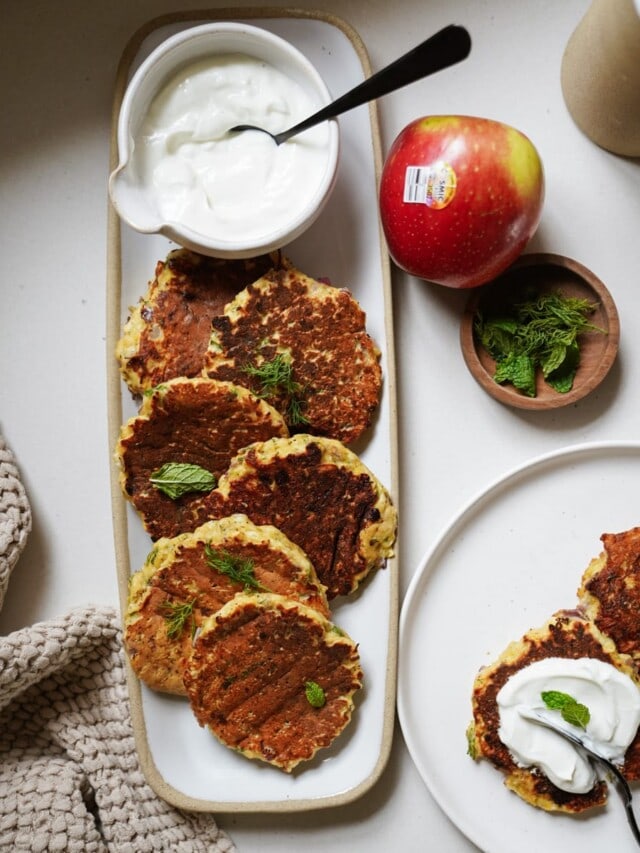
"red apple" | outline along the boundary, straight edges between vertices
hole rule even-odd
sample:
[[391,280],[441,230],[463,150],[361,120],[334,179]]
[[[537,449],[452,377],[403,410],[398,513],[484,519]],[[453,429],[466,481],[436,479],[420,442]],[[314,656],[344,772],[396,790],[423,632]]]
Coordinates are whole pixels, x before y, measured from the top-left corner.
[[505,124],[485,118],[462,116],[429,116],[415,120],[402,130],[391,147],[382,170],[379,199],[381,219],[390,255],[397,265],[412,275],[453,288],[469,288],[483,284],[499,275],[519,256],[538,226],[544,198],[544,172],[537,150],[523,133]]

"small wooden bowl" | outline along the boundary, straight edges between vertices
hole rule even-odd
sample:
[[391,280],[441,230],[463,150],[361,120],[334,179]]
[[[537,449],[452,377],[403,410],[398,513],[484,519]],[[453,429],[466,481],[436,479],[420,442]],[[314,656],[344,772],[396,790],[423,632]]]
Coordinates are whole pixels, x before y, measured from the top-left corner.
[[[460,337],[463,356],[472,376],[494,398],[512,407],[531,410],[548,410],[572,404],[589,394],[606,376],[617,356],[620,330],[618,312],[611,296],[604,284],[590,271],[577,261],[555,254],[540,253],[521,256],[508,270],[493,281],[473,292],[466,305],[461,325]],[[539,370],[536,379],[536,397],[528,397],[509,384],[502,385],[494,382],[495,362],[477,341],[473,329],[477,309],[491,310],[519,298],[519,294],[533,284],[539,292],[560,291],[563,295],[589,299],[599,305],[589,319],[591,323],[606,330],[607,334],[589,333],[580,336],[580,362],[572,388],[568,393],[559,393],[547,385]]]

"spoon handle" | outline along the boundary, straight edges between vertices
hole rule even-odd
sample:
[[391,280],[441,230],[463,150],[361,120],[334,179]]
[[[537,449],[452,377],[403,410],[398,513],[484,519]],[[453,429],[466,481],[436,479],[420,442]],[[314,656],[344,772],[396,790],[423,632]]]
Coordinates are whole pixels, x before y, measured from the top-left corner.
[[527,712],[520,709],[520,714],[525,718],[546,727],[568,740],[585,753],[587,757],[601,764],[611,773],[617,784],[617,788],[624,805],[626,818],[636,843],[640,846],[640,830],[633,810],[632,793],[628,783],[620,769],[612,762],[585,744],[582,738],[542,714],[538,711]]
[[606,761],[606,766],[616,779],[619,786],[619,792],[623,802],[628,823],[636,842],[640,847],[640,829],[637,823],[633,809],[632,800],[632,796],[630,788],[624,776],[614,764]]
[[293,127],[275,136],[279,144],[294,135],[327,119],[335,117],[351,109],[380,97],[463,60],[468,56],[471,48],[471,37],[464,27],[452,24],[441,30],[322,109]]

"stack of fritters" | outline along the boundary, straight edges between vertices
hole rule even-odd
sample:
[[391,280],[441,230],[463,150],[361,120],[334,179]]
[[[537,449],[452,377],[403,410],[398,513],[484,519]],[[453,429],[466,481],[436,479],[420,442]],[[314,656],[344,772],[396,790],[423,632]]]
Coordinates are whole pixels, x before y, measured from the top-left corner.
[[140,515],[147,531],[153,539],[192,530],[201,522],[196,513],[200,496],[199,492],[190,492],[176,499],[169,497],[151,483],[151,476],[166,464],[177,463],[196,465],[213,475],[216,481],[227,468],[234,455],[248,444],[274,436],[288,436],[286,424],[277,411],[243,387],[204,378],[177,378],[160,385],[144,397],[139,413],[122,427],[116,451],[123,493]]
[[[191,672],[187,688],[199,720],[210,727],[219,739],[249,756],[260,758],[288,771],[336,738],[350,719],[354,694],[362,679],[356,644],[329,621],[327,599],[353,591],[372,569],[381,565],[392,552],[398,518],[385,489],[351,451],[335,440],[300,435],[251,444],[239,452],[214,490],[189,504],[190,518],[220,519],[206,521],[193,532],[158,540],[144,568],[132,578],[126,622],[125,642],[134,670],[151,688],[182,693],[184,672]],[[251,629],[239,626],[232,636],[217,627],[208,644],[201,641],[225,600],[252,588],[265,606],[264,589],[278,593],[287,602],[303,602],[298,609],[283,605],[251,622]],[[253,670],[232,657],[245,640],[252,645],[241,654],[260,653],[278,658],[244,689],[252,692],[239,710],[228,704],[235,692],[221,692],[214,704],[208,705],[216,694],[206,684],[226,684],[229,677],[225,662],[230,654],[234,665],[247,674]],[[265,699],[273,690],[272,678],[296,647],[306,675],[302,680],[292,670],[276,689],[284,690],[280,710],[271,717],[267,712],[275,698]],[[254,570],[251,581],[245,575],[232,582],[212,566],[211,550],[222,551],[235,560],[249,560]],[[340,668],[339,691],[324,651],[348,653],[349,666]],[[321,709],[310,707],[304,691],[308,681],[317,683],[327,697]],[[294,624],[287,635],[291,645],[268,634],[276,611],[279,625]],[[241,719],[247,709],[265,703],[264,714]],[[171,627],[178,612],[187,613],[176,635]],[[243,639],[243,633],[261,627],[261,646],[253,635]],[[241,611],[232,610],[234,627]],[[301,719],[294,725],[289,718],[297,714]]]
[[124,633],[125,646],[134,672],[153,690],[186,695],[200,724],[208,727],[220,741],[248,757],[260,759],[288,772],[332,743],[351,719],[356,691],[362,686],[362,674],[357,644],[331,621],[325,590],[307,556],[279,530],[267,525],[255,525],[245,516],[239,514],[207,522],[194,532],[159,540],[142,568],[131,577]]
[[239,291],[271,269],[286,263],[279,253],[243,260],[223,260],[204,256],[185,249],[176,249],[156,265],[155,278],[149,283],[146,294],[132,307],[116,350],[122,376],[132,393],[137,396],[167,380],[179,376],[195,376],[201,374],[210,340],[212,317],[222,313],[226,304],[232,300]]
[[184,660],[189,657],[194,634],[205,618],[212,615],[236,595],[247,590],[269,591],[297,599],[328,618],[329,612],[325,591],[306,555],[276,528],[254,525],[245,515],[234,515],[217,521],[210,521],[191,533],[186,533],[171,539],[160,539],[148,556],[145,565],[131,577],[127,612],[125,616],[125,642],[133,669],[148,686],[161,691],[184,694],[183,674]]
[[276,438],[250,445],[239,452],[219,482],[218,488],[203,497],[198,511],[201,517],[219,517],[235,512],[246,513],[256,524],[270,524],[280,529],[308,555],[327,591],[328,599],[352,593],[372,570],[381,566],[393,552],[397,523],[397,514],[386,489],[353,452],[336,440],[300,434],[289,438]]
[[[640,657],[640,621],[637,616],[640,611],[640,527],[617,534],[602,534],[605,551],[591,562],[582,578],[577,609],[555,613],[545,625],[528,631],[519,641],[511,643],[493,664],[481,669],[474,682],[472,698],[473,721],[468,730],[469,751],[473,758],[485,758],[505,774],[505,784],[527,802],[542,809],[576,814],[606,804],[608,791],[606,782],[601,781],[587,794],[575,794],[558,789],[538,769],[518,767],[498,735],[500,720],[496,696],[509,677],[535,661],[548,657],[571,658],[594,658],[611,664],[634,680],[640,690],[640,678],[637,667]],[[640,732],[627,749],[623,771],[629,781],[640,781]]]
[[[328,599],[350,593],[392,554],[398,519],[387,490],[344,443],[359,438],[371,422],[381,392],[380,352],[365,330],[365,315],[349,292],[307,278],[278,254],[249,261],[221,262],[179,249],[161,263],[145,297],[133,308],[117,350],[122,376],[133,395],[144,394],[139,413],[122,427],[116,451],[123,493],[135,508],[155,545],[144,566],[131,577],[124,640],[134,672],[152,689],[187,695],[198,720],[230,747],[288,771],[329,745],[350,721],[354,695],[362,681],[357,645],[330,621]],[[158,485],[158,474],[165,465],[208,472],[205,488],[168,496]]]
[[354,442],[369,426],[380,400],[382,381],[379,350],[366,329],[366,316],[350,291],[317,281],[296,269],[278,253],[240,262],[209,259],[183,249],[170,253],[165,262],[160,262],[144,296],[131,310],[116,350],[123,379],[136,397],[173,377],[205,375],[243,385],[268,401],[282,413],[290,429],[336,438],[346,443]]

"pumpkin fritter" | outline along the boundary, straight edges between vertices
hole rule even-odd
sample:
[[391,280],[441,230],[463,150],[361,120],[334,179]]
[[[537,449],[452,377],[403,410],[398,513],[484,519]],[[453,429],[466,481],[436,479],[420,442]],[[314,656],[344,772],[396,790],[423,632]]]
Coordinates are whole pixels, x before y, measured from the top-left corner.
[[125,622],[124,642],[134,671],[151,689],[184,695],[183,674],[184,659],[190,654],[194,631],[211,615],[237,594],[247,590],[269,591],[295,598],[328,618],[329,610],[324,588],[318,581],[314,568],[304,553],[278,530],[269,526],[255,526],[245,515],[234,516],[206,523],[193,532],[158,540],[142,568],[131,576]]
[[301,762],[311,760],[320,749],[328,747],[350,722],[354,705],[353,696],[362,684],[362,673],[356,644],[317,611],[283,596],[268,594],[240,594],[204,622],[194,642],[193,652],[186,664],[184,680],[190,704],[200,725],[205,726],[223,743],[249,758],[262,760],[289,773]]
[[246,386],[266,399],[283,414],[291,432],[305,432],[338,439],[347,445],[359,437],[370,424],[380,398],[382,379],[378,348],[367,332],[365,314],[349,291],[314,280],[293,267],[270,270],[260,279],[247,286],[212,322],[213,329],[205,370],[207,375]]
[[600,537],[605,550],[589,564],[583,576],[578,593],[582,606],[601,631],[611,637],[620,652],[631,655],[636,663],[640,665],[640,526],[620,533],[605,533]]
[[[505,785],[530,804],[545,810],[577,814],[605,804],[607,797],[607,784],[602,780],[587,794],[577,794],[560,790],[542,773],[535,769],[518,767],[508,749],[501,741],[498,733],[500,721],[496,697],[501,688],[511,676],[533,662],[550,657],[577,659],[585,657],[597,659],[613,665],[638,683],[637,673],[630,658],[618,652],[613,641],[599,630],[594,623],[577,611],[559,611],[543,626],[530,630],[518,641],[511,643],[494,663],[480,670],[474,682],[472,699],[473,721],[468,731],[469,751],[473,758],[485,758],[505,774]],[[637,734],[627,753],[628,768],[637,765],[637,756],[640,751],[640,735]]]
[[154,279],[148,283],[146,294],[132,307],[115,350],[123,379],[132,393],[138,395],[169,379],[179,376],[193,376],[201,374],[210,337],[212,317],[222,313],[226,304],[241,290],[273,267],[286,263],[278,252],[245,260],[226,260],[211,258],[181,248],[169,253],[165,260],[157,262]]
[[381,567],[393,553],[397,524],[397,514],[387,490],[355,454],[336,440],[301,434],[288,438],[275,438],[245,447],[234,458],[215,490],[202,498],[196,511],[201,520],[241,512],[258,524],[271,524],[281,530],[307,554],[327,591],[328,599],[352,593],[374,568]]
[[283,419],[270,405],[242,387],[201,377],[174,379],[157,387],[144,398],[138,415],[122,426],[116,450],[116,458],[120,467],[120,481],[123,494],[135,507],[152,539],[191,531],[207,518],[199,520],[194,516],[194,505],[200,501],[203,493],[191,492],[174,499],[163,493],[151,483],[151,476],[167,463],[185,463],[199,466],[212,474],[216,480],[227,468],[231,459],[240,449],[253,442],[275,436],[287,436],[288,431]]

